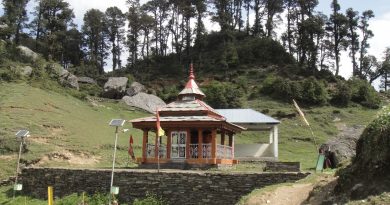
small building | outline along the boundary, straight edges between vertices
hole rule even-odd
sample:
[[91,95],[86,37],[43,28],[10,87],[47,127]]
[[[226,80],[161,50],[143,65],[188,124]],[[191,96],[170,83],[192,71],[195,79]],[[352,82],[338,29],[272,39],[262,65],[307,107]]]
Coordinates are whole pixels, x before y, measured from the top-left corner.
[[218,113],[225,117],[228,122],[233,123],[242,127],[246,128],[246,131],[252,131],[260,134],[260,132],[269,132],[269,138],[268,143],[235,144],[234,152],[235,158],[241,161],[247,160],[276,161],[278,160],[278,126],[281,122],[269,116],[263,114],[252,109],[215,109]]
[[177,164],[188,165],[192,167],[202,167],[220,165],[232,165],[238,162],[234,156],[234,135],[246,129],[245,128],[227,121],[226,118],[217,112],[211,107],[201,100],[206,96],[199,88],[195,81],[192,65],[191,64],[189,79],[183,90],[178,95],[177,100],[159,109],[159,114],[160,124],[166,136],[159,137],[155,134],[151,136],[150,132],[156,132],[157,124],[156,126],[157,117],[155,116],[131,120],[133,127],[143,131],[142,152],[142,156],[136,160],[144,165],[160,164],[162,168]]

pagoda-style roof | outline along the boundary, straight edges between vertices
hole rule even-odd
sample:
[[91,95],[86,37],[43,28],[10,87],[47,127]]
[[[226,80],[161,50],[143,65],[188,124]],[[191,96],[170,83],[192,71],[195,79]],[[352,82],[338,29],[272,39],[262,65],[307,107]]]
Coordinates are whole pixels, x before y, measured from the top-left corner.
[[189,79],[184,88],[179,94],[178,97],[181,99],[186,99],[186,95],[188,97],[194,97],[197,99],[202,99],[206,96],[205,95],[199,88],[199,87],[195,81],[195,76],[193,70],[193,66],[191,63],[190,68],[190,72]]
[[[204,102],[202,100],[205,96],[201,90],[200,90],[195,81],[192,64],[191,63],[189,80],[183,90],[178,94],[178,98],[176,101],[172,102],[165,106],[158,109],[158,112],[160,116],[160,123],[163,128],[179,126],[188,127],[217,127],[226,129],[236,133],[246,129],[242,127],[226,121],[226,118],[220,114]],[[150,117],[135,119],[130,121],[133,125],[133,127],[142,129],[145,128],[155,128],[157,119],[155,115]]]

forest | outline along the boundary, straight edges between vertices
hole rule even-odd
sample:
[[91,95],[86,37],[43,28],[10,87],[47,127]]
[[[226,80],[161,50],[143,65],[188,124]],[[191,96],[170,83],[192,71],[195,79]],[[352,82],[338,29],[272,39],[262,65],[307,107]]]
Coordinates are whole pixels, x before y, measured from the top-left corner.
[[[371,108],[377,108],[381,102],[370,84],[381,78],[382,86],[386,91],[387,78],[390,68],[390,47],[384,51],[384,58],[378,59],[369,53],[370,39],[375,35],[370,28],[370,19],[374,18],[374,13],[370,9],[359,13],[352,8],[342,11],[338,0],[333,0],[330,6],[332,11],[329,16],[317,11],[319,0],[152,0],[142,4],[137,0],[126,0],[127,11],[123,11],[117,7],[110,7],[103,11],[91,8],[84,15],[82,25],[76,25],[74,13],[69,3],[64,0],[36,0],[33,9],[27,10],[28,0],[2,0],[4,15],[0,19],[0,38],[7,44],[0,54],[0,63],[8,59],[19,61],[16,46],[23,45],[42,55],[49,62],[57,62],[77,76],[87,76],[97,79],[98,83],[106,80],[107,76],[124,75],[145,83],[160,79],[157,83],[150,85],[156,94],[166,101],[174,99],[182,83],[177,83],[177,76],[186,76],[189,62],[193,62],[198,74],[212,76],[211,83],[203,86],[209,97],[208,103],[217,107],[241,107],[243,97],[251,99],[264,95],[287,102],[294,98],[308,105],[318,105],[329,104],[347,106],[352,101]],[[340,67],[340,56],[342,52],[348,52],[353,68]],[[352,70],[352,78],[346,82],[340,74],[340,69]],[[205,24],[210,21],[219,25],[220,31],[207,31]],[[88,95],[100,95],[100,88],[88,88]],[[250,82],[243,75],[256,78]],[[170,84],[170,79],[176,79],[176,83]]]
[[[218,24],[220,28],[218,39],[224,44],[218,65],[226,70],[237,65],[237,51],[232,42],[244,38],[252,38],[269,39],[281,44],[287,53],[292,56],[299,66],[309,70],[330,70],[337,76],[340,72],[340,52],[348,50],[353,66],[353,75],[371,82],[387,73],[390,49],[385,49],[385,59],[378,59],[368,53],[369,41],[374,35],[369,26],[369,22],[374,16],[373,11],[367,10],[360,13],[352,8],[342,11],[338,0],[333,0],[331,4],[332,13],[328,16],[316,10],[318,0],[154,0],[142,4],[137,0],[127,0],[128,10],[124,12],[117,7],[111,7],[104,11],[89,9],[84,15],[82,25],[75,25],[73,10],[65,0],[37,0],[34,10],[27,10],[26,6],[29,0],[3,0],[4,14],[1,18],[1,39],[28,46],[35,51],[44,55],[46,59],[60,62],[66,67],[73,66],[77,72],[92,76],[102,74],[110,55],[112,60],[112,70],[124,68],[129,70],[136,69],[143,60],[173,55],[174,54],[180,65],[189,61],[202,62],[202,53],[205,49],[205,42],[210,34],[205,28],[204,21],[210,19]],[[285,28],[279,39],[275,29],[282,24]],[[130,53],[127,57],[127,65],[123,65],[122,53],[126,50]],[[254,19],[251,25],[250,14],[254,14]]]

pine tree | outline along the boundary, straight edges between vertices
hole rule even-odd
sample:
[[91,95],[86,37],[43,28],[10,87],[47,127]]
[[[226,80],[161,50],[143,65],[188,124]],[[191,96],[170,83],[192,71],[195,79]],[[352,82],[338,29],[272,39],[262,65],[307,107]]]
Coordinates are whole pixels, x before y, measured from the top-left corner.
[[20,42],[20,35],[22,31],[22,29],[26,27],[26,24],[25,24],[28,19],[27,13],[26,6],[29,0],[3,0],[2,2],[4,9],[4,14],[1,19],[5,22],[8,27],[7,31],[5,35],[6,38],[14,37],[14,42],[17,44],[21,43]]
[[85,13],[84,18],[84,24],[82,27],[82,32],[85,37],[85,41],[87,48],[87,60],[93,65],[97,68],[99,74],[104,74],[104,67],[105,63],[104,60],[107,58],[108,54],[106,51],[108,46],[107,43],[107,36],[108,38],[105,22],[106,22],[104,13],[99,10],[95,9],[90,9]]
[[120,69],[121,64],[120,66],[121,58],[120,60],[121,47],[124,36],[124,32],[123,28],[125,25],[125,16],[122,12],[118,7],[110,7],[106,9],[105,14],[105,20],[106,20],[105,24],[107,27],[107,33],[109,37],[109,40],[111,44],[112,61],[112,69],[116,71],[116,68]]

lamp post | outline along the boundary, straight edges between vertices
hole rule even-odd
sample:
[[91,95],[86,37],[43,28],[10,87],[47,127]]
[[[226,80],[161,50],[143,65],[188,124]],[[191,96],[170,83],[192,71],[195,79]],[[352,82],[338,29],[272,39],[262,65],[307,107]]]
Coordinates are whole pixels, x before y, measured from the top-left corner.
[[13,191],[13,199],[15,196],[15,191],[19,191],[22,190],[22,184],[18,184],[18,177],[20,162],[21,155],[23,144],[26,138],[30,136],[28,130],[19,130],[15,135],[16,137],[21,139],[20,142],[20,144],[18,158],[16,172],[16,176]]
[[125,121],[126,120],[120,119],[112,119],[109,124],[111,126],[115,127],[115,138],[114,149],[112,166],[111,179],[110,183],[110,187],[109,204],[111,205],[111,196],[112,194],[116,194],[120,191],[119,190],[116,186],[114,191],[113,186],[114,172],[115,166],[116,152],[117,148],[118,132],[119,127],[121,127],[124,125]]

